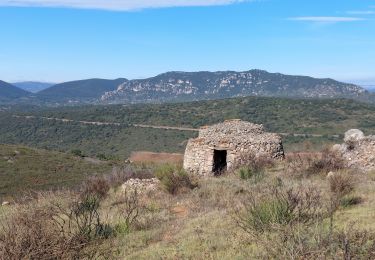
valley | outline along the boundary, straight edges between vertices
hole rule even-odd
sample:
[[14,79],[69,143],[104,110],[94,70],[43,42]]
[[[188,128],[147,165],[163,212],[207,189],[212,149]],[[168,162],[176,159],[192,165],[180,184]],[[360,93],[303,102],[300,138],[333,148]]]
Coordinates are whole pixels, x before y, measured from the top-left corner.
[[373,134],[375,127],[375,107],[364,103],[343,99],[310,100],[257,97],[248,97],[220,100],[161,104],[111,105],[50,108],[26,107],[20,106],[4,107],[0,114],[0,143],[18,144],[52,150],[67,152],[79,149],[86,155],[92,157],[103,155],[124,160],[130,156],[131,152],[139,151],[183,153],[188,139],[197,136],[196,129],[202,126],[236,118],[251,122],[264,124],[265,128],[270,131],[282,134],[286,151],[295,151],[309,147],[313,150],[318,150],[326,145],[338,142],[345,131],[351,128],[360,128],[367,134]]

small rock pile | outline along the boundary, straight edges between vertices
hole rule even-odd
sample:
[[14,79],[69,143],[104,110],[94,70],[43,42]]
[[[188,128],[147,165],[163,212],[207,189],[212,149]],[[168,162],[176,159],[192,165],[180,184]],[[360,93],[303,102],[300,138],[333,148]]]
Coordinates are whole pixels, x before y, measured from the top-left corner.
[[347,163],[348,167],[356,168],[364,171],[368,171],[375,170],[375,135],[365,136],[363,132],[357,129],[352,129],[345,133],[344,143],[340,145],[334,145],[333,150],[343,157]]
[[136,190],[139,192],[148,192],[157,190],[158,187],[160,182],[159,180],[155,178],[147,179],[140,179],[136,178],[134,179],[130,179],[122,185],[122,190]]

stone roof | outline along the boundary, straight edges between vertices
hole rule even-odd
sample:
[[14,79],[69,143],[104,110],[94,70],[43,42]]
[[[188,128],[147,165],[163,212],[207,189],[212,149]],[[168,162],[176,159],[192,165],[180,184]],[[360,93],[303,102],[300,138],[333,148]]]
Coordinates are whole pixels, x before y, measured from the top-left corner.
[[245,143],[272,143],[276,142],[277,143],[281,141],[280,137],[276,134],[269,133],[265,132],[263,125],[254,124],[249,122],[239,120],[230,120],[210,126],[201,128],[196,142],[203,143],[211,145],[215,145],[225,143],[234,143],[238,144]]

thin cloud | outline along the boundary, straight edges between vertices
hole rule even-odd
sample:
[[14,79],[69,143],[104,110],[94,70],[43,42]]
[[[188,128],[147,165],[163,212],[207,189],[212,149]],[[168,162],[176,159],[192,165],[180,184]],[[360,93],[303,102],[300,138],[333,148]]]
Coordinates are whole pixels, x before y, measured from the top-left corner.
[[114,10],[123,11],[140,9],[151,8],[179,7],[198,6],[205,6],[226,5],[243,2],[249,2],[254,0],[0,0],[0,6],[7,6],[30,7],[57,7],[74,8],[95,9]]
[[343,17],[323,16],[304,16],[302,17],[293,17],[289,18],[289,20],[296,21],[308,22],[323,23],[332,23],[347,22],[351,22],[362,21],[366,19],[355,17]]
[[375,14],[375,11],[349,11],[346,13],[353,15],[368,15]]

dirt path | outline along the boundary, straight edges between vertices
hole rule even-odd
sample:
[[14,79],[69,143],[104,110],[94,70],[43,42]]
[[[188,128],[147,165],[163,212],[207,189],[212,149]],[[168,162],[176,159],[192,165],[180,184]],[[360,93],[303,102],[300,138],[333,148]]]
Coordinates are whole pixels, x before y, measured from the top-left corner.
[[198,132],[199,130],[200,129],[191,128],[181,127],[165,126],[146,125],[142,124],[133,124],[134,127],[149,128],[159,129],[174,130],[187,131],[191,131]]
[[[26,116],[13,115],[13,117],[17,118],[34,119],[38,119],[53,120],[63,122],[73,122],[88,125],[93,125],[100,126],[104,125],[107,126],[114,125],[112,126],[117,126],[126,125],[124,124],[113,122],[109,122],[87,121],[83,121],[67,119],[55,118],[46,117]],[[139,124],[131,124],[127,126],[130,126],[142,128],[147,128],[158,129],[171,130],[186,131],[199,132],[199,129],[193,128],[184,127],[166,126],[155,125]],[[284,136],[305,137],[322,137],[325,135],[317,134],[313,134],[287,133],[278,133],[283,136]],[[339,135],[329,135],[330,137],[339,138]]]

